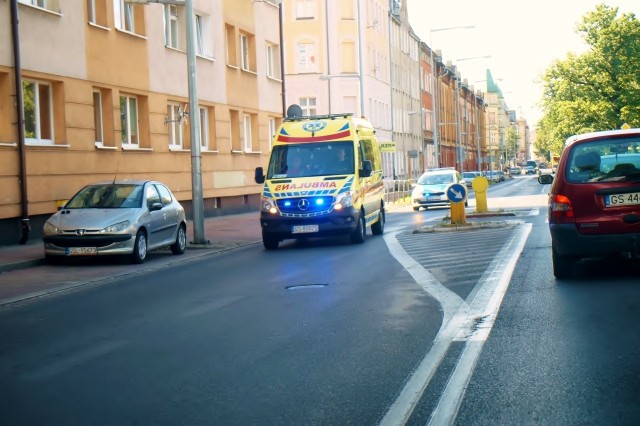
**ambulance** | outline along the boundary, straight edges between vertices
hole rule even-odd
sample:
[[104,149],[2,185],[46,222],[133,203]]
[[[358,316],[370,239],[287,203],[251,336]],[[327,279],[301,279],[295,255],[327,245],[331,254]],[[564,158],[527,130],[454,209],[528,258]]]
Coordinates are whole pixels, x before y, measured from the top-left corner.
[[276,249],[281,241],[288,239],[303,239],[342,235],[348,236],[352,243],[363,243],[369,226],[373,235],[383,235],[385,218],[384,190],[381,152],[371,123],[365,119],[357,118],[350,114],[335,114],[319,116],[303,116],[300,107],[293,105],[288,110],[286,117],[274,136],[269,164],[265,172],[262,167],[255,168],[255,182],[263,185],[260,212],[263,246],[268,250]]

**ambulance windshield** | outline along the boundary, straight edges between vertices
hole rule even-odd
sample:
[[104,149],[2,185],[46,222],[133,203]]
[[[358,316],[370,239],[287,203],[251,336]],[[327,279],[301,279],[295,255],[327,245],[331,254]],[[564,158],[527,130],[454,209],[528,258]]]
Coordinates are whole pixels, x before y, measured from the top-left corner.
[[354,174],[355,167],[353,143],[349,141],[341,142],[293,144],[273,146],[267,177],[268,179],[277,178],[308,177],[347,174]]

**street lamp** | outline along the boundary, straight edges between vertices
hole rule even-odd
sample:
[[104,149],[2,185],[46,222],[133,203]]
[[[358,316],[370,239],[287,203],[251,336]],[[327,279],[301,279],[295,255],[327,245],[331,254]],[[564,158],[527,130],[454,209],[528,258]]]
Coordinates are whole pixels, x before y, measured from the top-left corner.
[[430,60],[432,71],[432,81],[433,91],[432,95],[433,103],[433,112],[432,116],[435,162],[436,167],[439,167],[440,163],[439,159],[438,138],[438,106],[437,91],[438,93],[437,74],[436,68],[434,61],[432,37],[434,32],[439,32],[460,29],[472,29],[476,27],[473,25],[469,25],[465,26],[457,26],[440,28],[430,29],[429,34]]
[[198,107],[197,86],[195,59],[195,32],[193,0],[124,0],[129,3],[146,5],[150,3],[158,3],[170,5],[185,5],[187,52],[188,85],[189,99],[189,116],[191,149],[192,201],[194,236],[193,244],[207,244],[204,228],[204,208],[201,169],[200,115]]

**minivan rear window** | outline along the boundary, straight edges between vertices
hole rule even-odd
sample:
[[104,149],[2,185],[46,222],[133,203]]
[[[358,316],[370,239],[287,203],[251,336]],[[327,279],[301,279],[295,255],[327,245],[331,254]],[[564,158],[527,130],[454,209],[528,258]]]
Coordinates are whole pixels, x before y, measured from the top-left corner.
[[629,138],[625,139],[613,138],[582,143],[573,146],[570,152],[566,174],[567,182],[578,183],[633,180],[640,179],[640,138]]

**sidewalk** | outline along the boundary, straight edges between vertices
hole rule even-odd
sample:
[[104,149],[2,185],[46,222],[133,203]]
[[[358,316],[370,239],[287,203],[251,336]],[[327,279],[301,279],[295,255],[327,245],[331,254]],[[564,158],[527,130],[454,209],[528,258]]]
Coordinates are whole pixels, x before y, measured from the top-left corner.
[[[198,246],[188,245],[187,251],[196,250],[204,250],[219,251],[243,245],[261,241],[261,231],[259,221],[259,212],[246,213],[206,218],[204,219],[205,237],[210,243],[204,246]],[[22,245],[0,246],[0,273],[45,265],[42,239],[33,239]],[[193,223],[188,220],[187,229],[187,238],[189,242],[193,239]]]

